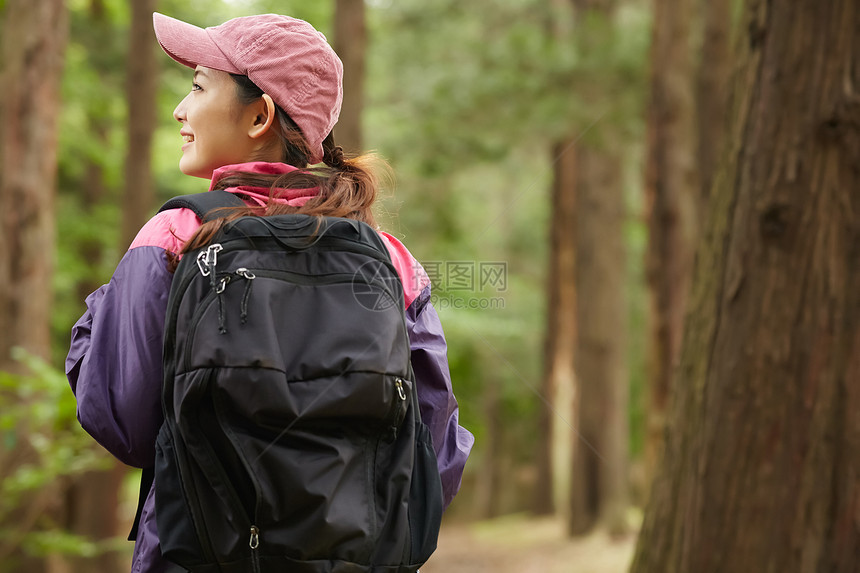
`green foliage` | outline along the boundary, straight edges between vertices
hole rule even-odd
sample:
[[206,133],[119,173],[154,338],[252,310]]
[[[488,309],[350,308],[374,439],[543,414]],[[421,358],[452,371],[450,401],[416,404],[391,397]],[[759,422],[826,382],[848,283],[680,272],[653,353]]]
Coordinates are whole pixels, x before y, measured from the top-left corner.
[[104,551],[98,543],[91,541],[85,537],[58,530],[52,530],[43,532],[34,532],[27,536],[22,544],[25,551],[31,555],[40,556],[45,556],[59,553],[67,555],[86,557],[93,557]]
[[[21,365],[26,374],[0,373],[0,430],[2,437],[3,459],[9,460],[23,457],[23,462],[9,465],[1,470],[3,478],[0,488],[0,522],[7,523],[9,516],[35,495],[49,488],[63,478],[96,469],[107,467],[108,457],[81,428],[76,419],[76,404],[63,372],[20,349],[14,349],[13,356]],[[6,539],[23,537],[23,545],[27,551],[37,555],[49,552],[67,552],[83,555],[102,550],[99,546],[50,526],[37,532],[19,529],[27,525],[18,523],[14,530],[0,531],[0,538]]]
[[13,475],[5,477],[2,486],[2,498],[8,502],[22,492],[41,488],[54,481],[60,476],[76,474],[104,465],[105,456],[103,452],[92,448],[92,439],[81,429],[76,417],[76,402],[69,388],[64,372],[33,356],[27,355],[22,349],[15,349],[12,356],[27,369],[28,374],[13,374],[0,371],[0,429],[3,433],[3,443],[6,448],[17,447],[23,441],[37,454],[38,462],[21,466]]

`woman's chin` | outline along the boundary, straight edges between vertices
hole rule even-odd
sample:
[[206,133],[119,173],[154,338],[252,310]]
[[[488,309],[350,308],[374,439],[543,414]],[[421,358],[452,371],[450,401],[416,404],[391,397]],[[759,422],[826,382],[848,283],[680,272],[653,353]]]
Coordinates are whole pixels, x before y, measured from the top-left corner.
[[180,160],[179,167],[180,171],[184,174],[190,176],[197,177],[205,179],[211,179],[213,171],[212,169],[206,170],[193,165],[189,165]]

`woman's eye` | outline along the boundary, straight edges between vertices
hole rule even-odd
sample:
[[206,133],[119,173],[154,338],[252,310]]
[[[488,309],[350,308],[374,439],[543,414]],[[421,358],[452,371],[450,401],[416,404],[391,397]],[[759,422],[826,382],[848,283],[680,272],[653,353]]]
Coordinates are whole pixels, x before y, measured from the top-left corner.
[[192,91],[198,91],[202,89],[200,85],[196,83],[192,83]]

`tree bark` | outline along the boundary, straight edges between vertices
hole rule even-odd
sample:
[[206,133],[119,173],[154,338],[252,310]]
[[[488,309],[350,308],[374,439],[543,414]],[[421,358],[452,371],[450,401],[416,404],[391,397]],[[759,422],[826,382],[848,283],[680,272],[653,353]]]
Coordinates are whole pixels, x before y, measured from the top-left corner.
[[150,215],[155,196],[151,171],[152,139],[156,124],[156,101],[158,82],[157,47],[152,29],[152,15],[156,7],[156,0],[130,0],[131,22],[127,71],[128,131],[128,149],[125,164],[125,189],[123,201],[122,243],[121,252],[127,248]]
[[751,0],[746,3],[742,42],[737,42],[739,73],[734,90],[729,152],[716,177],[705,236],[699,249],[663,464],[654,485],[632,568],[633,573],[806,572],[848,573],[860,570],[860,481],[860,237],[860,94],[860,7],[852,0],[835,0],[824,4],[811,0]]
[[626,342],[627,314],[624,293],[625,276],[624,211],[620,159],[608,149],[581,147],[578,154],[577,169],[576,269],[577,305],[576,377],[577,383],[576,410],[577,427],[573,454],[569,525],[569,532],[574,535],[584,534],[600,524],[614,534],[626,532],[628,435]]
[[335,27],[334,47],[344,66],[343,88],[344,92],[341,112],[336,128],[336,141],[348,153],[356,154],[362,152],[362,135],[361,120],[364,103],[364,82],[367,39],[364,0],[336,0],[334,21]]
[[560,492],[560,485],[566,486],[569,480],[562,478],[568,473],[569,463],[571,402],[575,383],[574,370],[574,356],[576,332],[575,238],[576,196],[576,150],[573,139],[559,141],[553,146],[554,174],[552,189],[549,257],[547,287],[546,331],[544,346],[544,373],[541,391],[538,449],[536,458],[537,476],[533,512],[539,515],[553,514],[562,503],[567,494]]
[[648,118],[648,140],[646,172],[646,214],[649,236],[645,267],[649,290],[648,383],[647,426],[645,445],[645,465],[646,485],[652,479],[663,438],[670,383],[680,352],[684,314],[689,287],[696,234],[699,196],[695,178],[696,157],[695,152],[693,74],[690,52],[690,21],[692,14],[692,0],[654,0],[654,18],[651,54],[651,94]]
[[57,129],[59,109],[59,88],[67,29],[67,15],[61,0],[7,0],[4,18],[3,43],[4,62],[3,88],[0,92],[0,126],[2,133],[0,183],[0,211],[3,223],[0,240],[0,370],[15,370],[10,354],[12,347],[19,346],[34,354],[48,358],[52,267],[54,240],[54,211],[56,184]]
[[703,41],[696,76],[696,124],[698,128],[698,139],[697,162],[701,192],[698,201],[698,221],[704,221],[706,208],[714,175],[723,145],[728,125],[728,87],[730,83],[732,62],[730,44],[731,18],[731,0],[700,0]]
[[[60,83],[67,32],[67,13],[62,0],[7,0],[4,7],[2,38],[3,68],[0,95],[0,276],[0,371],[19,373],[23,370],[12,358],[12,348],[16,347],[47,360],[50,356],[51,281],[54,246],[54,210],[56,190],[57,140]],[[52,490],[24,494],[17,500],[15,510],[4,511],[0,528],[14,532],[0,543],[0,571],[46,572],[46,564],[25,554],[15,539],[42,525],[43,520],[57,512],[56,492]],[[15,447],[0,449],[0,477],[11,475],[24,464],[32,462],[35,456],[26,444],[26,426],[14,429],[19,438]]]

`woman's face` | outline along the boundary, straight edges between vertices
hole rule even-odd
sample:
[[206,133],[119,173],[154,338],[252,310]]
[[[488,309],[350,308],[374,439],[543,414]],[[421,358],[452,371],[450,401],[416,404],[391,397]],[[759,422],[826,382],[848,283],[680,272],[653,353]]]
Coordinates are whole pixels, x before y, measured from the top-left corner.
[[259,149],[259,140],[250,136],[249,129],[255,122],[255,110],[250,106],[245,106],[238,100],[236,84],[228,73],[203,67],[198,65],[194,73],[192,88],[190,92],[179,104],[174,111],[174,118],[183,124],[180,132],[185,142],[182,147],[183,154],[179,164],[180,170],[185,174],[209,179],[214,170],[225,165],[236,164],[254,160],[256,153]]

